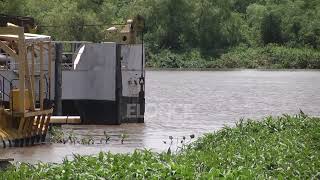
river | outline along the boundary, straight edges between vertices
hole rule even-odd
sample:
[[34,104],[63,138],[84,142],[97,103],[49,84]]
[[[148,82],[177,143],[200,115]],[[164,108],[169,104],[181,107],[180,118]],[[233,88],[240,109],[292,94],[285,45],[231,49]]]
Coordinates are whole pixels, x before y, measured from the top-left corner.
[[[157,151],[162,151],[168,149],[168,144],[164,144],[163,141],[168,141],[168,137],[180,138],[183,136],[189,137],[192,133],[197,137],[202,136],[204,133],[213,132],[225,126],[232,126],[241,118],[245,118],[260,119],[269,115],[278,116],[284,113],[291,114],[298,114],[300,109],[309,115],[320,116],[320,71],[267,71],[245,70],[238,70],[236,71],[147,71],[146,78],[146,107],[145,124],[124,124],[120,126],[72,126],[68,125],[64,126],[65,131],[69,131],[73,130],[76,134],[91,135],[95,137],[97,142],[103,137],[104,130],[112,137],[108,144],[83,145],[59,144],[47,144],[23,148],[14,148],[0,149],[0,157],[7,158],[13,158],[17,161],[35,163],[39,161],[48,162],[60,162],[66,157],[71,158],[73,153],[85,155],[96,154],[101,151],[119,153],[131,152],[136,148],[141,149],[145,148]],[[128,138],[121,145],[120,138],[120,134],[127,134]]]

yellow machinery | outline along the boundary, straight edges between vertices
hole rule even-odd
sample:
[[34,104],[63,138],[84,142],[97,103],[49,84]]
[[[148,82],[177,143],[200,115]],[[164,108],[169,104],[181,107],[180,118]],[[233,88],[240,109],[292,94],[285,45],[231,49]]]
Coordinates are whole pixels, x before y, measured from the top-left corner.
[[[18,106],[20,106],[19,101],[19,93],[20,93],[19,89],[13,89],[12,91],[11,89],[10,98],[11,96],[10,106],[13,111],[18,111],[20,107]],[[29,98],[25,98],[25,109],[31,109]],[[25,93],[25,97],[28,97],[29,96],[29,92],[26,88]]]
[[[16,89],[11,89],[10,96],[10,109],[5,109],[4,107],[0,107],[0,139],[6,148],[6,142],[8,142],[11,147],[13,141],[15,146],[22,146],[44,141],[48,128],[52,112],[52,108],[46,109],[44,103],[45,92],[44,90],[45,84],[44,80],[45,72],[44,66],[47,65],[49,84],[50,89],[50,82],[52,54],[52,46],[49,36],[25,33],[23,27],[11,26],[7,26],[5,27],[0,27],[0,51],[8,55],[13,60],[17,67],[18,85]],[[37,109],[35,105],[35,88],[36,76],[39,77],[39,97],[40,107]],[[48,59],[48,64],[44,63],[46,52]],[[39,62],[35,62],[38,57]]]
[[127,22],[124,26],[120,27],[111,27],[107,29],[107,33],[105,39],[109,41],[116,42],[122,44],[136,44],[137,42],[137,33],[142,32],[144,28],[144,23],[145,21],[143,17],[139,15],[138,14],[135,18],[127,20]]

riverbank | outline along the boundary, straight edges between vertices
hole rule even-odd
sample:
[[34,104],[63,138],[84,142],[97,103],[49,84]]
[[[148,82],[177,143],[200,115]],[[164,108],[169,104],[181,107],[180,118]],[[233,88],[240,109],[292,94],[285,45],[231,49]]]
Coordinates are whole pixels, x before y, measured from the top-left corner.
[[137,151],[131,154],[121,154],[101,153],[96,156],[75,156],[74,162],[65,160],[62,164],[40,164],[33,166],[25,164],[20,165],[20,167],[1,173],[0,177],[7,179],[62,179],[66,178],[77,179],[84,179],[109,178],[113,179],[136,178],[140,179],[147,178],[188,178],[192,179],[197,178],[233,178],[237,177],[248,178],[259,178],[264,179],[269,177],[278,178],[299,178],[307,179],[320,177],[320,119],[307,117],[303,114],[295,116],[285,116],[277,118],[267,118],[262,121],[241,121],[233,128],[225,128],[214,133],[208,134],[189,145],[183,145],[183,149],[177,152],[171,148],[169,152],[155,153],[147,150]]
[[263,47],[251,47],[241,46],[235,47],[229,50],[217,57],[203,57],[198,49],[193,49],[187,52],[178,53],[167,50],[162,50],[156,54],[149,54],[147,65],[150,69],[156,68],[190,69],[212,69],[216,70],[223,69],[221,70],[230,69],[260,69],[264,70],[277,69],[320,69],[320,52],[315,49],[303,47],[299,48],[293,48],[271,44]]
[[215,71],[219,72],[234,71],[234,72],[239,71],[250,71],[254,72],[255,71],[260,72],[258,71],[275,72],[319,72],[320,70],[320,69],[275,69],[261,68],[257,69],[241,68],[155,68],[149,67],[145,69],[148,71],[160,71],[158,72],[165,71],[182,71],[180,72],[186,71],[195,72],[204,71],[202,72],[209,71],[207,72]]

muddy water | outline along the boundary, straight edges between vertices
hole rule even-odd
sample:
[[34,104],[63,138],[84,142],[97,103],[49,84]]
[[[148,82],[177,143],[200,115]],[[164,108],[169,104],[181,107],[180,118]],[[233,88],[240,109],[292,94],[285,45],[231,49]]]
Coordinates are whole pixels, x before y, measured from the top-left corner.
[[[78,154],[96,154],[101,151],[109,151],[119,153],[131,152],[136,148],[140,149],[147,148],[156,151],[161,151],[167,148],[163,141],[168,140],[168,136],[179,137],[195,134],[197,138],[205,133],[214,131],[226,125],[231,126],[241,118],[260,118],[270,115],[281,115],[282,113],[295,114],[301,109],[306,113],[316,116],[320,115],[320,72],[316,71],[246,71],[229,71],[195,72],[157,71],[151,71],[147,72],[146,90],[146,113],[145,124],[124,124],[120,126],[64,126],[65,131],[71,131],[72,128],[74,133],[82,135],[90,135],[95,137],[95,145],[46,144],[33,147],[4,149],[0,149],[0,157],[15,158],[16,161],[21,161],[34,163],[38,161],[51,162],[61,162],[65,156],[71,158],[73,153]],[[100,144],[100,140],[103,136],[105,130],[111,137],[109,144]],[[120,138],[120,134],[128,134],[129,136],[121,145]]]

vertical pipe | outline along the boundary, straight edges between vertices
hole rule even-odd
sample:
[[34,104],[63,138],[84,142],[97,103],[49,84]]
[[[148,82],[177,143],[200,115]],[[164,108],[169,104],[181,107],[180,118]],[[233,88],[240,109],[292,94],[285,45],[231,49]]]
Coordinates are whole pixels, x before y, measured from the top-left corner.
[[56,43],[55,46],[55,52],[56,50],[55,57],[55,94],[54,98],[55,102],[54,114],[59,116],[62,115],[62,74],[61,65],[62,61],[63,45],[60,43]]
[[4,82],[4,77],[2,77],[1,88],[1,100],[0,98],[1,103],[0,106],[2,107],[3,106],[4,98],[4,85],[3,80]]
[[115,123],[116,125],[120,125],[123,118],[122,115],[125,113],[121,111],[125,110],[121,107],[123,107],[122,100],[122,80],[121,63],[121,46],[122,45],[118,44],[116,46],[116,72],[115,76],[116,80],[116,86],[115,93],[116,97],[117,111],[116,119],[117,119]]
[[144,33],[142,30],[141,38],[142,38],[141,59],[141,76],[139,82],[140,86],[139,99],[139,112],[137,112],[138,116],[138,123],[144,123],[145,105],[145,71],[144,66],[145,62],[144,51]]
[[9,64],[8,53],[6,53],[6,60],[5,67],[6,65],[5,70],[9,70]]

